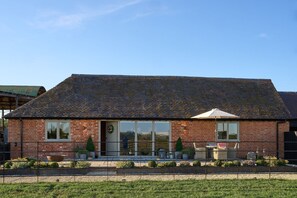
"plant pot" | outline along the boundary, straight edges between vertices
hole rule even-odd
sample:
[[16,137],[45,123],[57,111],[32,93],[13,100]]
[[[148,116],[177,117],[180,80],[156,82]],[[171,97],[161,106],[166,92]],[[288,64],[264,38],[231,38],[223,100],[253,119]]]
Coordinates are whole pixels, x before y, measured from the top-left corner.
[[185,160],[188,160],[188,154],[182,154],[182,158]]
[[181,159],[182,157],[182,152],[178,151],[176,151],[175,154],[175,158],[177,159]]
[[79,153],[75,153],[75,158],[77,159],[81,158],[80,157]]
[[89,156],[93,159],[95,159],[95,152],[89,152]]
[[87,158],[87,154],[79,154],[79,158],[82,160],[86,160]]
[[51,155],[47,156],[48,161],[53,161],[58,162],[63,161],[64,157],[60,155]]

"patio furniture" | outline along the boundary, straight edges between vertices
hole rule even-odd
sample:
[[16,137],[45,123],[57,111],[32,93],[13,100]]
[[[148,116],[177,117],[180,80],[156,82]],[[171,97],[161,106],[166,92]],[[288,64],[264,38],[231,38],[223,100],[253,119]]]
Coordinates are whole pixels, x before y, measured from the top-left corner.
[[166,153],[165,149],[159,149],[159,158],[161,159],[165,159],[166,157]]
[[193,143],[195,151],[195,154],[194,159],[200,159],[205,160],[206,158],[206,148],[204,147],[197,147],[195,143]]
[[254,152],[248,152],[247,155],[247,160],[256,160],[256,153]]
[[227,157],[229,159],[236,159],[236,157],[237,151],[239,147],[239,143],[236,143],[234,147],[232,148],[233,147],[228,148]]
[[214,142],[207,142],[206,146],[207,150],[207,159],[213,159],[213,149],[216,148],[217,148],[217,144]]
[[213,155],[215,160],[227,160],[228,151],[226,143],[217,143],[217,148],[214,148],[213,151]]
[[222,149],[214,148],[213,151],[213,155],[215,160],[227,160],[227,156],[228,150],[226,149]]

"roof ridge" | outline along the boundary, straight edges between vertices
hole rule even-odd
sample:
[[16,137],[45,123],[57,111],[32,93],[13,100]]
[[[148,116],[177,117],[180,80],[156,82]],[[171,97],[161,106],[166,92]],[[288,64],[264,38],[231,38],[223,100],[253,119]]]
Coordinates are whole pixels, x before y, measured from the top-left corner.
[[226,77],[208,77],[190,76],[179,76],[161,75],[131,75],[113,74],[72,74],[71,77],[109,77],[120,78],[118,77],[127,78],[131,78],[129,77],[136,78],[174,78],[180,78],[199,79],[203,79],[222,80],[236,80],[253,81],[268,81],[272,82],[272,80],[270,79],[258,78],[260,79],[252,78],[244,78]]

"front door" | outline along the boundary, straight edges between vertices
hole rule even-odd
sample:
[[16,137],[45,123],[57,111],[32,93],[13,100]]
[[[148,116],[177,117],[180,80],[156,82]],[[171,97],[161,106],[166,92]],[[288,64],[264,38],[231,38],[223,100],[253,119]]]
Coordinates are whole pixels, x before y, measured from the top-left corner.
[[100,129],[101,127],[100,134],[100,141],[101,139],[100,143],[101,151],[101,156],[105,156],[106,154],[106,123],[105,121],[101,121]]
[[117,156],[119,155],[118,142],[118,122],[116,121],[107,121],[106,124],[106,155],[109,156]]

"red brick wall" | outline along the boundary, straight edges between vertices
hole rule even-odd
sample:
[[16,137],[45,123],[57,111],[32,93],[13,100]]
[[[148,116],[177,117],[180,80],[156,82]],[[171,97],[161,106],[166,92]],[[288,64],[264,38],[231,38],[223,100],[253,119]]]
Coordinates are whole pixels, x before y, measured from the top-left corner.
[[[239,157],[245,157],[248,151],[252,151],[256,152],[258,150],[259,154],[262,155],[264,150],[264,155],[271,155],[276,156],[277,153],[276,148],[276,121],[239,121],[239,149],[237,153]],[[172,142],[176,141],[180,136],[185,147],[192,146],[194,140],[199,147],[204,147],[207,142],[216,142],[215,129],[216,125],[215,121],[195,120],[193,121],[172,121],[171,125],[172,127]],[[287,122],[279,125],[279,156],[283,158],[283,132],[289,131],[289,123]],[[234,147],[235,143],[228,143],[228,147]],[[175,149],[175,145],[173,142],[172,148]]]
[[[45,142],[45,120],[37,120],[23,120],[23,157],[29,157],[40,158],[44,159],[46,155],[62,154],[69,158],[73,158],[74,154],[73,150],[77,146],[85,147],[87,139],[91,134],[93,141],[98,143],[99,125],[99,120],[70,120],[71,142]],[[248,151],[255,151],[258,149],[261,155],[264,149],[266,155],[276,155],[276,121],[240,121],[240,130],[239,135],[240,141],[240,148],[238,154],[239,157],[245,157]],[[215,142],[215,121],[209,120],[209,121],[196,120],[192,121],[171,121],[172,131],[172,141],[176,141],[180,136],[185,147],[192,146],[193,140],[201,147],[205,146],[206,142]],[[11,142],[11,157],[13,158],[20,157],[20,120],[9,120],[8,126],[9,128],[9,142]],[[283,157],[283,131],[289,131],[289,123],[287,122],[279,125],[279,147],[280,157]],[[233,147],[235,143],[228,143],[228,147]],[[37,157],[37,145],[39,151],[41,151]],[[96,149],[97,151],[99,146],[95,143]],[[175,148],[175,144],[172,145],[173,151]]]
[[[45,140],[45,120],[35,119],[37,120],[23,120],[23,156],[26,157],[40,158],[43,159],[48,155],[66,155],[66,158],[73,158],[74,154],[73,150],[78,146],[85,148],[88,137],[91,136],[94,142],[96,149],[98,149],[98,138],[99,124],[98,120],[70,120],[70,135],[71,141],[61,142],[50,142]],[[11,158],[21,157],[21,148],[20,143],[21,139],[20,132],[21,120],[9,120],[8,125],[9,130],[9,134],[8,139],[11,144]],[[37,146],[39,151],[37,156]]]

